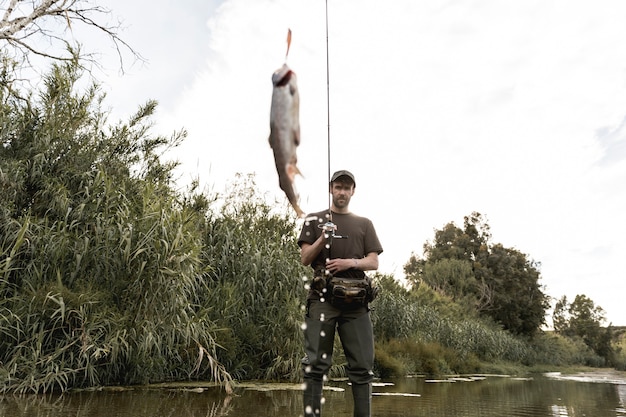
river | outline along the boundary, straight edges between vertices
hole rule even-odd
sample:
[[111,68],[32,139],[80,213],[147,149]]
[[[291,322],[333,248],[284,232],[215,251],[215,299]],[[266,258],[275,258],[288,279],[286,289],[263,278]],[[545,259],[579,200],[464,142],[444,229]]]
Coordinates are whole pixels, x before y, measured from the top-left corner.
[[[376,382],[373,389],[372,415],[378,417],[504,417],[536,417],[579,416],[598,417],[626,416],[626,374],[608,371],[603,373],[564,375],[553,373],[521,378],[492,375],[481,375],[433,380],[418,377]],[[61,395],[0,396],[0,417],[181,417],[297,417],[302,415],[301,389],[299,384],[273,384],[248,382],[237,384],[232,395],[228,395],[221,389],[203,383],[160,385],[146,387],[124,388],[69,392]],[[324,392],[323,417],[351,417],[352,413],[350,386],[346,381],[329,381]]]

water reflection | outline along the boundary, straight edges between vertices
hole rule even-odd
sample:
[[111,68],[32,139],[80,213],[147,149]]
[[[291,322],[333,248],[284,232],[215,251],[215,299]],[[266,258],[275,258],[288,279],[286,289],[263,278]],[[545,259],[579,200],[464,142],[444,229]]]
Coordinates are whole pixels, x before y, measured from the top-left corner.
[[[540,376],[529,379],[490,376],[473,382],[458,380],[454,382],[428,382],[422,378],[399,379],[374,386],[373,415],[381,417],[411,417],[415,416],[450,417],[528,416],[533,417],[626,416],[626,382],[599,383],[557,379]],[[300,384],[277,384],[271,385],[247,384],[235,388],[235,395],[231,396],[216,388],[176,389],[139,389],[114,391],[78,392],[54,396],[0,397],[0,416],[59,417],[63,416],[88,417],[213,417],[276,416],[297,417],[303,415]],[[350,417],[352,413],[350,386],[344,381],[328,383],[328,389],[324,391],[324,416]]]
[[620,407],[619,411],[625,415],[626,415],[626,384],[621,384],[617,386],[617,389],[621,407]]

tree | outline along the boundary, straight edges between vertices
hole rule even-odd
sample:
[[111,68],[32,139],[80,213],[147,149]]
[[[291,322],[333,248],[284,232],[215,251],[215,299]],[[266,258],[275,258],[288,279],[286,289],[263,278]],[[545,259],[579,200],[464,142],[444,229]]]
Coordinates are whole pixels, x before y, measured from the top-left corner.
[[599,327],[605,319],[604,315],[604,311],[600,306],[596,306],[594,302],[585,295],[578,294],[569,307],[569,313],[570,315],[569,326],[573,333],[581,336],[592,333],[594,332],[594,328]]
[[451,298],[456,301],[460,301],[463,297],[472,291],[472,287],[475,281],[471,265],[468,261],[453,259],[442,259],[436,262],[429,262],[424,265],[423,280],[431,287],[435,290]]
[[586,345],[610,363],[615,363],[615,353],[611,344],[613,337],[613,330],[611,325],[605,328],[601,327],[605,320],[604,311],[600,306],[596,306],[594,302],[584,294],[578,294],[572,303],[568,304],[566,296],[564,296],[556,303],[554,311],[554,326],[556,331],[569,337],[580,337]]
[[424,283],[441,292],[458,302],[470,305],[481,314],[492,318],[506,329],[516,334],[532,335],[544,322],[545,311],[548,307],[547,297],[543,293],[538,282],[540,278],[539,265],[528,259],[526,255],[512,248],[506,248],[500,244],[492,244],[490,229],[485,218],[480,213],[474,212],[464,218],[464,225],[462,229],[458,227],[452,222],[445,225],[442,230],[435,231],[434,241],[424,244],[424,259],[413,255],[404,268],[406,276],[415,286]]
[[469,216],[464,216],[464,229],[458,227],[452,222],[448,223],[442,230],[435,231],[435,238],[433,243],[427,242],[424,246],[424,255],[431,261],[436,261],[442,259],[454,259],[475,261],[488,246],[491,238],[488,225],[483,217],[480,213],[474,212]]
[[500,244],[495,244],[490,249],[487,261],[486,268],[490,274],[487,284],[491,291],[492,300],[485,312],[497,322],[502,324],[506,330],[522,335],[533,335],[545,321],[545,312],[549,305],[547,296],[543,293],[539,284],[540,275],[537,264],[527,259],[526,255],[515,249],[505,247]]
[[596,306],[592,300],[586,296],[578,294],[568,308],[570,317],[568,329],[568,333],[578,336],[582,338],[588,346],[598,353],[601,350],[606,350],[603,332],[601,325],[605,320],[604,311],[600,306]]
[[560,333],[564,333],[567,329],[569,324],[568,309],[568,305],[567,297],[564,295],[556,302],[553,314],[553,327],[556,332]]
[[[14,61],[31,66],[30,56],[34,55],[57,61],[73,61],[78,54],[79,46],[77,42],[73,40],[73,28],[80,26],[95,30],[103,34],[111,40],[117,50],[121,68],[123,68],[123,49],[127,50],[136,58],[141,58],[118,34],[119,24],[113,25],[101,22],[110,11],[87,0],[2,0],[0,7],[1,18],[0,23],[0,42],[3,52]],[[97,60],[90,54],[82,53],[80,58],[97,65]]]
[[[141,181],[134,181],[138,176],[155,184],[166,184],[176,163],[164,162],[159,159],[159,152],[178,145],[185,138],[186,132],[180,132],[169,138],[161,136],[151,137],[147,134],[150,124],[146,121],[156,109],[156,102],[150,101],[140,108],[127,124],[112,127],[110,136],[104,133],[106,118],[99,106],[103,98],[95,84],[90,85],[85,94],[77,94],[73,89],[83,73],[74,62],[54,66],[49,75],[44,78],[44,85],[40,93],[41,105],[31,100],[24,102],[15,98],[11,89],[0,89],[0,112],[10,123],[4,124],[0,136],[0,156],[6,163],[4,193],[14,197],[12,205],[15,216],[27,212],[54,220],[64,218],[74,207],[93,200],[98,193],[85,188],[95,180],[96,173],[106,170],[107,176],[113,181],[131,188],[126,190],[128,196],[140,198]],[[167,192],[168,186],[158,187],[162,192]]]

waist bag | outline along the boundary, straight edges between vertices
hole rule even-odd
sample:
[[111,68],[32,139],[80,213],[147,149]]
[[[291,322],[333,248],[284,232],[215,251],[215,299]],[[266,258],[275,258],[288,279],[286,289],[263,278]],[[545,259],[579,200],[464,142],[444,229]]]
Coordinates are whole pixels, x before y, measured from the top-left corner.
[[328,281],[327,290],[330,303],[334,306],[340,308],[354,308],[367,305],[369,302],[373,301],[377,294],[377,288],[372,286],[372,281],[370,277],[366,276],[362,278],[354,278],[336,277],[332,276]]

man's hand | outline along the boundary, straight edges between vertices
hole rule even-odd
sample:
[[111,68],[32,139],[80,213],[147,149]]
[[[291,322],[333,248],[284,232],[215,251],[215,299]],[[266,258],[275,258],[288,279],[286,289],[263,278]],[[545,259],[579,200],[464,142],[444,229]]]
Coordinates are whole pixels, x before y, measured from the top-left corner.
[[326,269],[333,274],[350,269],[357,269],[363,271],[377,270],[379,265],[378,258],[378,254],[375,252],[370,252],[366,257],[355,259],[347,259],[337,258],[326,261]]
[[326,269],[333,274],[353,268],[357,268],[358,262],[356,259],[350,259],[334,258],[336,259],[327,260],[326,265]]

